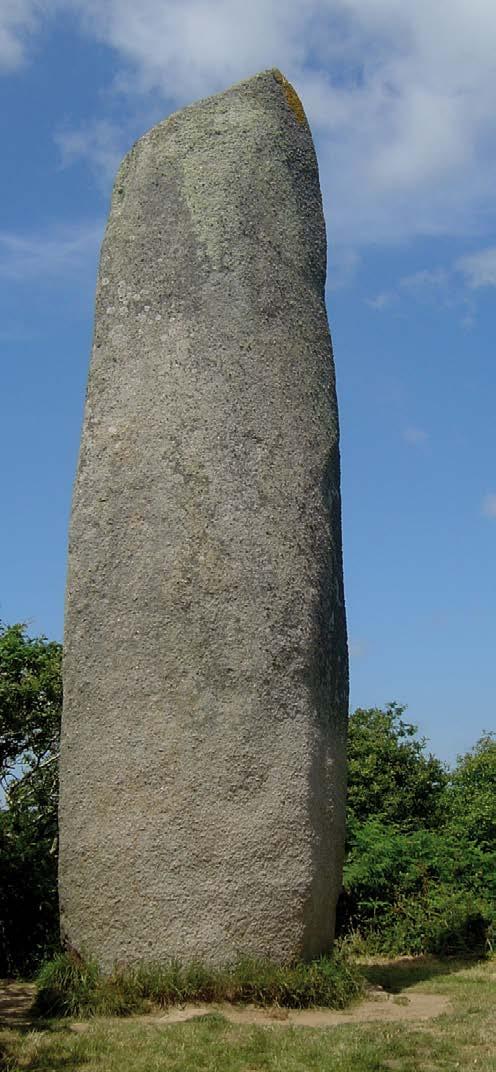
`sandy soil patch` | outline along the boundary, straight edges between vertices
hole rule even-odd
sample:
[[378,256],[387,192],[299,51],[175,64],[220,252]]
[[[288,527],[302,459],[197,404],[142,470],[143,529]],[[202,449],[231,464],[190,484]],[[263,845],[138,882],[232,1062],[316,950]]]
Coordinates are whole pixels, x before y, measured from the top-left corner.
[[[226,1003],[213,1004],[203,1003],[171,1007],[164,1011],[125,1018],[134,1022],[166,1026],[220,1013],[228,1022],[236,1024],[255,1024],[269,1026],[329,1027],[349,1023],[392,1021],[426,1021],[453,1010],[449,1000],[446,996],[413,991],[408,994],[393,994],[377,989],[368,992],[366,999],[351,1008],[341,1011],[323,1008],[292,1010],[276,1007],[263,1008],[252,1005],[243,1006]],[[13,1027],[21,1023],[29,1023],[31,1010],[36,991],[34,984],[6,980],[0,982],[0,1025]],[[79,1032],[87,1030],[91,1021],[70,1024],[72,1030]]]
[[290,1010],[277,1007],[237,1006],[226,1003],[218,1004],[195,1004],[171,1008],[159,1014],[151,1014],[137,1018],[140,1022],[161,1025],[184,1022],[214,1013],[220,1014],[231,1023],[286,1026],[319,1027],[337,1026],[341,1024],[386,1021],[424,1021],[452,1011],[450,1001],[446,996],[416,992],[398,995],[389,994],[381,990],[369,992],[366,999],[359,1004],[343,1011],[320,1008],[300,1010]]

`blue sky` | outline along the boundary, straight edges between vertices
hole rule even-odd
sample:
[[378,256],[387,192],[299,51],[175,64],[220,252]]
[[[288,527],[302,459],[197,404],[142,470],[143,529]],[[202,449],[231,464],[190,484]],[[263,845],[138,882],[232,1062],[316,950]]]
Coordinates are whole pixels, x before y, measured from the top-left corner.
[[4,622],[27,621],[32,633],[62,637],[67,522],[78,447],[91,335],[96,264],[112,180],[119,159],[136,137],[173,109],[266,67],[279,66],[299,89],[316,139],[329,237],[328,306],[335,350],[342,431],[344,549],[351,661],[352,706],[404,702],[437,753],[450,761],[494,725],[495,670],[494,645],[496,486],[493,415],[496,386],[493,307],[496,282],[496,202],[494,191],[496,144],[494,43],[496,10],[492,0],[418,0],[414,6],[399,0],[255,0],[140,0],[6,0],[0,10],[1,166],[0,173],[0,303],[2,499],[0,617]]

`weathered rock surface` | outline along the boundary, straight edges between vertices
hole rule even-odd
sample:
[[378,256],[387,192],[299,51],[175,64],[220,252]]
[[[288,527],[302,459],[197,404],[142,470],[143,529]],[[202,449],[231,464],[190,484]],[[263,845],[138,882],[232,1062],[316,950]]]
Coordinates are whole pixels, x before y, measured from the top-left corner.
[[324,300],[326,241],[313,140],[297,96],[278,72],[268,71],[177,113],[142,137],[120,167],[101,255],[92,361],[72,515],[66,612],[60,823],[60,888],[63,938],[103,964],[170,957],[225,962],[242,953],[282,958],[319,954],[332,940],[343,853],[347,655],[342,576],[338,433],[333,361]]

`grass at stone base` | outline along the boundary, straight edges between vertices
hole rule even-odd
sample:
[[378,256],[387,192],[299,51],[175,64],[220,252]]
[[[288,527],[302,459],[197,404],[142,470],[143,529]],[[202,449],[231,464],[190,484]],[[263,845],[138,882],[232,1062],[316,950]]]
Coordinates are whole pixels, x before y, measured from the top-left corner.
[[496,960],[472,964],[421,957],[366,965],[364,970],[374,985],[390,986],[399,994],[415,989],[448,995],[454,1010],[426,1023],[347,1024],[326,1029],[248,1026],[228,1024],[220,1015],[175,1025],[144,1024],[126,1020],[92,1019],[83,1033],[73,1032],[70,1020],[51,1020],[36,1028],[0,1032],[0,1072],[181,1072],[359,1072],[496,1072],[496,1019],[494,1013],[496,986]]
[[265,1006],[274,1004],[288,1008],[306,1008],[319,1005],[340,1010],[362,994],[364,983],[360,970],[342,954],[337,953],[311,962],[280,965],[264,960],[242,959],[230,967],[216,968],[197,963],[184,966],[175,961],[163,964],[144,964],[104,974],[93,960],[84,961],[78,956],[62,953],[43,967],[38,977],[37,1013],[43,1016],[77,1016],[112,1015],[123,1016],[146,1011],[151,1007],[198,1002],[218,1002],[227,1001]]

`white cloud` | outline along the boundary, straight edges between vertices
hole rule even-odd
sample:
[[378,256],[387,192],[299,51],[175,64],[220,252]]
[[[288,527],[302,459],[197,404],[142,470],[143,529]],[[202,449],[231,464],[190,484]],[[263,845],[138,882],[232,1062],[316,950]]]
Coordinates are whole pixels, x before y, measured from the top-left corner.
[[54,137],[61,154],[62,167],[66,167],[83,158],[88,162],[98,184],[106,189],[113,180],[119,163],[127,147],[126,140],[122,130],[114,123],[101,118],[76,129],[62,129],[56,132]]
[[[493,44],[496,33],[496,6],[493,0],[415,0],[284,0],[148,0],[3,0],[0,28],[9,42],[2,51],[14,66],[22,52],[22,39],[41,10],[47,17],[67,8],[77,13],[84,32],[109,46],[118,60],[116,83],[124,92],[162,97],[164,112],[269,66],[279,65],[300,91],[317,140],[324,197],[333,240],[356,247],[364,243],[405,239],[420,235],[477,233],[486,212],[494,212],[493,178],[496,150],[493,100],[496,92],[496,70]],[[90,139],[86,151],[95,158],[99,145]]]
[[305,5],[289,0],[283,5],[275,0],[252,0],[249,5],[242,0],[143,0],[138,4],[133,0],[109,0],[103,5],[100,0],[73,0],[74,6],[79,8],[85,30],[113,47],[128,63],[129,84],[142,90],[162,91],[168,99],[180,103],[223,88],[232,82],[280,62],[302,70],[308,60],[308,37],[313,17],[321,18],[327,5],[319,0],[307,0]]
[[360,256],[353,247],[340,244],[334,244],[331,240],[328,257],[328,287],[330,291],[335,291],[349,284],[353,278],[358,268],[360,261]]
[[490,247],[460,258],[456,263],[457,269],[464,275],[467,285],[472,289],[488,286],[496,286],[496,247]]
[[[483,254],[472,255],[460,258],[452,264],[444,267],[420,269],[400,278],[395,288],[379,293],[375,297],[366,299],[366,303],[372,308],[379,311],[390,307],[393,303],[406,299],[434,304],[440,308],[459,309],[463,314],[459,322],[465,328],[472,328],[475,322],[475,308],[474,297],[470,292],[474,287],[492,283],[496,285],[496,250],[483,251],[493,255],[486,258]],[[494,269],[494,280],[491,278]]]
[[446,286],[449,281],[449,272],[443,268],[435,269],[423,269],[409,275],[402,277],[400,281],[400,286],[405,290],[415,293],[421,292],[426,288],[431,291],[437,288]]
[[470,331],[474,326],[476,322],[476,317],[474,311],[469,306],[467,311],[460,321],[462,328],[466,331]]
[[26,45],[30,35],[39,25],[37,17],[39,6],[37,0],[2,0],[0,12],[0,71],[7,71],[14,70],[22,64],[25,58]]
[[429,439],[429,434],[423,428],[412,425],[404,427],[402,434],[405,442],[412,446],[417,447],[425,445]]
[[419,0],[413,5],[400,0],[305,0],[253,0],[249,6],[242,0],[144,0],[138,5],[132,0],[85,0],[79,4],[86,29],[115,48],[126,62],[129,85],[160,92],[174,104],[214,91],[265,66],[279,65],[298,87],[317,136],[327,214],[335,241],[355,243],[409,237],[413,234],[462,232],[475,226],[481,195],[493,199],[492,167],[477,165],[478,145],[494,138],[493,102],[496,85],[492,43],[496,29],[496,7],[492,0],[474,0],[468,8],[465,0]]
[[70,228],[57,228],[54,233],[46,234],[23,235],[10,232],[0,232],[0,277],[20,281],[38,279],[43,280],[64,276],[69,272],[78,271],[93,263],[102,237],[103,224],[99,221]]
[[487,517],[496,518],[496,493],[490,493],[485,496],[482,505],[482,514]]
[[394,300],[395,296],[392,292],[382,292],[372,298],[366,299],[366,304],[373,309],[377,311],[381,311],[389,307]]
[[349,656],[351,660],[357,660],[366,657],[368,650],[368,645],[361,640],[357,639],[356,640],[350,639],[348,644]]
[[453,272],[449,269],[440,267],[435,269],[422,269],[400,278],[395,288],[379,293],[374,297],[366,299],[366,304],[377,312],[388,308],[394,303],[406,298],[422,301],[434,301],[438,303],[441,297],[443,304],[452,304],[454,300],[453,295]]

